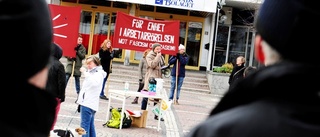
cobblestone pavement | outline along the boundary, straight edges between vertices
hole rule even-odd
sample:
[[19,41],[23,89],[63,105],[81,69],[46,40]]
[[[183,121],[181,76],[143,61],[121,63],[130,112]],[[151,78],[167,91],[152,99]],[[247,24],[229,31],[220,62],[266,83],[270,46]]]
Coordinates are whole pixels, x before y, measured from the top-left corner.
[[[205,120],[211,110],[220,100],[221,96],[217,95],[200,92],[193,92],[181,90],[179,105],[172,104],[171,109],[172,110],[168,110],[164,116],[165,121],[161,122],[159,132],[157,129],[158,121],[153,119],[154,115],[151,111],[152,106],[153,108],[153,103],[148,104],[148,114],[146,126],[145,128],[141,128],[133,127],[121,129],[117,129],[105,127],[103,125],[107,120],[106,116],[107,112],[108,101],[100,99],[100,103],[99,110],[95,116],[95,126],[98,137],[150,137],[148,136],[157,137],[182,137],[186,135],[190,130],[193,127],[204,120]],[[61,107],[55,127],[55,129],[65,129],[67,128],[73,131],[75,128],[80,127],[80,114],[76,112],[77,104],[75,103],[77,96],[73,77],[71,77],[67,86],[66,93],[66,97],[65,102],[61,103]],[[126,104],[126,109],[135,110],[140,110],[141,98],[139,98],[139,104],[131,104],[131,101],[136,97],[128,97]],[[121,102],[115,100],[112,103],[112,107],[121,107]],[[109,85],[109,88],[111,89],[124,85]],[[130,90],[136,90],[135,87],[130,85]],[[51,134],[51,137],[55,137],[57,135]],[[82,77],[81,82],[82,84],[83,79]],[[106,88],[107,91],[107,85]]]

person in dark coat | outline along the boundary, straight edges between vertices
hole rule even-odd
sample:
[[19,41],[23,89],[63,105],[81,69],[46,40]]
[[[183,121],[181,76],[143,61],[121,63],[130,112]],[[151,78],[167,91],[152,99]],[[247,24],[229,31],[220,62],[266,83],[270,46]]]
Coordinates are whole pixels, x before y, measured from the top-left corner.
[[[172,56],[169,60],[169,65],[173,64],[173,66],[171,70],[171,85],[169,95],[169,100],[173,100],[175,96],[176,98],[175,103],[178,104],[179,104],[178,99],[179,101],[181,88],[185,77],[185,67],[187,64],[189,60],[189,56],[186,54],[184,45],[180,44],[178,50],[179,48],[179,50],[176,56]],[[176,72],[177,70],[178,68],[178,72]],[[177,88],[176,86],[177,84]]]
[[[207,119],[191,129],[186,137],[320,137],[320,91],[319,80],[313,79],[320,77],[320,66],[319,62],[320,58],[318,50],[315,50],[316,46],[312,46],[318,38],[318,35],[308,35],[311,30],[306,26],[310,25],[309,19],[320,17],[320,9],[317,4],[311,1],[299,0],[264,0],[259,10],[255,26],[258,32],[255,38],[255,55],[257,60],[265,65],[235,84],[233,88],[230,89],[213,109]],[[311,31],[320,32],[320,27],[313,27]]]
[[[61,47],[55,43],[52,43],[53,48],[53,52],[52,56],[53,56],[52,62],[50,67],[49,70],[48,78],[46,86],[46,90],[51,93],[55,96],[58,103],[56,107],[56,117],[56,119],[59,112],[60,108],[60,104],[65,101],[66,80],[66,76],[65,69],[64,65],[60,62],[63,52]],[[54,126],[53,124],[52,129],[53,131]],[[55,118],[55,122],[54,122],[55,124],[56,120]]]
[[[1,47],[3,51],[15,53],[1,62],[7,67],[4,70],[8,77],[2,80],[1,85],[3,89],[1,93],[2,98],[0,101],[2,112],[0,119],[1,136],[6,137],[48,137],[55,118],[55,110],[57,102],[53,95],[46,91],[45,87],[47,82],[50,56],[52,51],[51,49],[51,45],[53,38],[53,30],[51,17],[47,2],[44,0],[0,0],[0,27],[1,41],[9,44]],[[13,56],[18,57],[18,60],[12,60]],[[12,7],[16,8],[13,11]],[[17,42],[17,36],[19,37]]]
[[[81,74],[80,69],[83,65],[82,61],[83,61],[84,58],[85,60],[86,50],[83,44],[82,45],[83,40],[82,35],[79,34],[77,41],[77,44],[74,49],[76,54],[76,56],[74,57],[66,57],[67,59],[67,63],[65,68],[66,74],[66,85],[71,77],[73,76],[75,80],[75,83],[76,93],[79,94],[81,86],[80,85],[80,80]],[[73,66],[74,64],[74,68]]]
[[231,88],[233,84],[238,81],[242,79],[243,78],[243,74],[245,69],[245,58],[243,56],[239,56],[236,58],[236,62],[231,73],[229,77],[229,81],[228,82],[230,86]]
[[105,89],[105,85],[109,75],[111,71],[111,65],[113,57],[113,49],[111,43],[112,42],[108,39],[106,39],[101,45],[101,47],[99,51],[99,56],[101,63],[101,65],[103,69],[107,74],[105,78],[104,79],[102,87],[100,94],[100,99],[103,99],[108,100],[107,96],[106,96],[104,91]]

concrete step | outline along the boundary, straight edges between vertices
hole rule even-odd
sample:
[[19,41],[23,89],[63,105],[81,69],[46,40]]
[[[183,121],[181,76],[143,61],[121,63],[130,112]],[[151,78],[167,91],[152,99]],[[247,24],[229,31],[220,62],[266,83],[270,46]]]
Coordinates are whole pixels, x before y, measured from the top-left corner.
[[[112,71],[112,72],[109,76],[109,80],[108,78],[109,83],[109,87],[106,86],[106,88],[119,89],[124,89],[124,84],[126,81],[129,82],[130,86],[130,90],[137,90],[138,88],[138,65],[136,64],[124,65],[123,63],[119,62],[113,62]],[[206,77],[206,73],[201,71],[187,70],[186,71],[186,77],[185,77],[183,85],[181,89],[181,92],[195,92],[210,93],[210,91],[208,81]],[[167,78],[164,77],[164,82],[163,86],[169,91],[169,90],[171,86],[171,77]],[[60,60],[65,66],[67,61],[66,58],[63,58]],[[82,80],[85,77],[81,77]]]

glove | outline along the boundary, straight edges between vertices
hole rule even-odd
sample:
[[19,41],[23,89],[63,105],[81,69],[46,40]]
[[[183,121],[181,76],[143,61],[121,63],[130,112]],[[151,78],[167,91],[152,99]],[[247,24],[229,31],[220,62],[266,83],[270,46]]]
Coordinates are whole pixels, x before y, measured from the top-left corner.
[[77,110],[78,113],[80,113],[80,109],[81,105],[78,105]]
[[139,79],[140,84],[142,81],[142,79]]
[[178,59],[180,58],[180,54],[178,52],[176,55],[177,60]]
[[65,98],[61,98],[60,101],[61,103],[65,101]]

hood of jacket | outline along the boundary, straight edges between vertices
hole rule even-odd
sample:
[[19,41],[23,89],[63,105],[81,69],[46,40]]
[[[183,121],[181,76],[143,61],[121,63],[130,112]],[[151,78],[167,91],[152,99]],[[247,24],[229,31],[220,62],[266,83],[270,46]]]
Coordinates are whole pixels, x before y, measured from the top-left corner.
[[62,57],[63,53],[63,51],[61,47],[55,43],[53,43],[53,53],[52,53],[54,58],[58,59],[58,60]]

